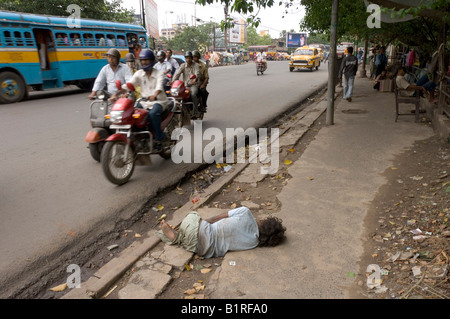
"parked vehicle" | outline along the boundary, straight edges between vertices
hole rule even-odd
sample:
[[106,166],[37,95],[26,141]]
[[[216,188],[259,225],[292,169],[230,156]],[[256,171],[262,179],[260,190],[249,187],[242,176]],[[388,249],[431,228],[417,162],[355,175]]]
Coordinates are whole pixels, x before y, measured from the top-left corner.
[[[125,84],[129,91],[128,97],[121,97],[112,106],[111,111],[107,116],[111,122],[110,129],[114,129],[115,133],[108,137],[101,152],[101,162],[103,171],[108,180],[114,184],[121,185],[129,181],[134,171],[135,165],[151,165],[150,154],[157,154],[166,159],[171,158],[171,149],[176,141],[171,139],[172,132],[175,128],[176,123],[175,114],[178,108],[173,103],[169,103],[167,110],[163,112],[162,117],[161,127],[167,137],[163,142],[162,149],[159,153],[154,152],[153,147],[154,131],[149,127],[148,110],[140,107],[139,101],[146,101],[145,97],[134,101],[133,95],[134,87],[131,83]],[[117,82],[118,87],[125,88]]]

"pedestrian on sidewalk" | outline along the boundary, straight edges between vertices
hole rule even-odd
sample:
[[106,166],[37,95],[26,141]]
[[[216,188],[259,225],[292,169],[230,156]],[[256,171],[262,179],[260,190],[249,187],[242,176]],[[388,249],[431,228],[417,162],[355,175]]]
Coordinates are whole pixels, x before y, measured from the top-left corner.
[[286,229],[282,224],[282,220],[275,217],[268,217],[262,220],[256,221],[248,207],[242,206],[211,218],[203,220],[197,212],[191,212],[185,217],[180,225],[179,230],[175,230],[163,220],[160,222],[161,229],[155,233],[161,240],[171,245],[177,245],[191,252],[196,253],[201,257],[209,258],[224,256],[227,251],[239,251],[252,249],[257,247],[270,246],[275,246],[281,243],[285,237],[284,234]]
[[385,47],[383,46],[379,49],[379,53],[376,55],[375,64],[376,70],[375,77],[376,77],[386,68],[388,61],[387,57],[385,53]]
[[348,47],[347,49],[348,55],[342,60],[338,76],[340,79],[344,74],[343,93],[343,98],[350,102],[351,102],[353,93],[354,83],[358,66],[358,61],[357,57],[353,55],[353,47]]

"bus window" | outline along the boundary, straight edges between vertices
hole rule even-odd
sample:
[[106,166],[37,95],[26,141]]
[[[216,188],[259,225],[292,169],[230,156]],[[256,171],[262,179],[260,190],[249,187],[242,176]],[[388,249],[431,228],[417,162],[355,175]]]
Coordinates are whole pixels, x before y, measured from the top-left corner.
[[103,34],[96,34],[95,36],[97,44],[99,45],[97,46],[106,46],[106,42],[105,38]]
[[8,46],[12,46],[14,45],[13,40],[12,36],[11,38],[11,33],[8,31],[4,31],[5,44]]
[[112,34],[108,34],[107,37],[107,45],[110,46],[116,46],[116,40],[114,35]]
[[31,32],[26,32],[24,33],[25,37],[25,45],[28,46],[34,46],[34,42],[32,37]]
[[83,34],[83,37],[85,46],[95,46],[95,41],[93,35],[88,33],[84,33],[86,34]]
[[18,46],[22,46],[24,45],[23,42],[22,35],[19,31],[15,31],[14,34],[15,39],[17,47]]
[[147,46],[147,44],[144,37],[140,36],[142,37],[139,37],[139,44],[141,44],[142,48],[146,48]]
[[125,47],[127,46],[127,42],[125,40],[125,36],[121,35],[119,35],[117,36],[118,40],[118,46],[121,47]]
[[70,34],[71,42],[73,46],[81,46],[82,44],[80,36],[80,34],[74,33],[72,34]]
[[69,45],[69,41],[68,37],[66,33],[56,33],[56,45],[59,46],[67,46]]

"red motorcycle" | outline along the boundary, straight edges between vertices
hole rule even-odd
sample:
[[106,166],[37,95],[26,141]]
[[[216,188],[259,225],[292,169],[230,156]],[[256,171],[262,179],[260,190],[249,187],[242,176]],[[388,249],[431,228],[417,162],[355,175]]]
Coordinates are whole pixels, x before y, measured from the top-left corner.
[[134,101],[133,95],[134,87],[131,83],[121,86],[120,81],[116,81],[116,86],[120,89],[126,87],[129,92],[126,97],[121,97],[113,104],[110,114],[106,116],[110,121],[110,129],[114,129],[115,133],[108,137],[101,153],[101,162],[103,171],[108,180],[114,184],[121,185],[127,182],[131,177],[134,171],[135,165],[151,165],[150,154],[157,154],[166,159],[171,158],[171,150],[176,141],[171,139],[172,132],[175,128],[176,122],[175,115],[178,111],[176,105],[170,103],[162,115],[161,128],[167,136],[163,143],[161,152],[157,153],[153,151],[153,145],[154,133],[152,129],[149,129],[148,110],[141,108],[139,102],[148,100],[143,98]]
[[[200,95],[198,98],[198,104],[197,108],[200,113],[199,117],[194,118],[194,106],[190,94],[190,88],[186,86],[184,82],[180,80],[177,80],[172,83],[170,90],[165,93],[168,95],[170,95],[169,100],[170,98],[181,112],[178,116],[178,127],[189,125],[191,120],[197,119],[198,120],[203,120],[205,111],[202,107],[202,101]],[[195,75],[191,75],[189,79],[193,80],[197,77]],[[171,80],[173,76],[168,75],[169,79]]]

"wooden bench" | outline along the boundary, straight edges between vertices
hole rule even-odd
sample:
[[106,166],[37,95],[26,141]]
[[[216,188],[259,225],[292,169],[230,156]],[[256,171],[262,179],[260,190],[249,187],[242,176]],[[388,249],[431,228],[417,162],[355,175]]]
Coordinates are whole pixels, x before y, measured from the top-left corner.
[[[398,116],[403,115],[415,115],[415,122],[419,122],[420,106],[420,91],[416,89],[416,96],[406,97],[408,96],[402,96],[399,92],[406,91],[408,90],[402,89],[397,87],[395,78],[394,80],[394,89],[395,99],[396,113],[395,122],[397,122],[398,118]],[[400,113],[399,110],[399,104],[411,104],[415,105],[415,113]]]

